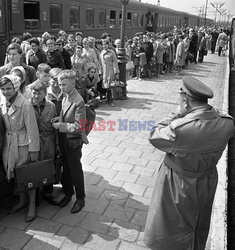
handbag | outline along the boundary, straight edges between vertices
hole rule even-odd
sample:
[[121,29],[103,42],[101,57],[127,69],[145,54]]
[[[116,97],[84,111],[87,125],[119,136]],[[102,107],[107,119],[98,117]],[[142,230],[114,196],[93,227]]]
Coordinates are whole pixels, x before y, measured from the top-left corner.
[[16,189],[17,191],[21,191],[35,189],[41,187],[45,185],[56,183],[56,174],[54,164],[54,159],[52,158],[53,159],[41,160],[43,161],[30,162],[28,163],[14,168],[15,174],[15,178]]
[[134,65],[133,61],[127,61],[126,66],[126,71],[129,71],[134,69]]

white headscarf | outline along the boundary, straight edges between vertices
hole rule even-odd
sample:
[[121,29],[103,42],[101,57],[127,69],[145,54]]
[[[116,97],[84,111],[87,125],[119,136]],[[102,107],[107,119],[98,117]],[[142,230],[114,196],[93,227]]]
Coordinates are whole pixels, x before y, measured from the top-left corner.
[[12,83],[16,92],[18,92],[20,88],[22,81],[21,83],[21,78],[17,76],[11,75],[4,75],[1,79],[5,78],[9,79]]

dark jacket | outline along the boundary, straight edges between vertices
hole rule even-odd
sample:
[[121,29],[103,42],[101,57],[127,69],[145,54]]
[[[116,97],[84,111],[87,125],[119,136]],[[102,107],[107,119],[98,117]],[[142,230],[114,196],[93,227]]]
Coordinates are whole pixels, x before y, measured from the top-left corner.
[[62,52],[60,52],[62,56],[64,61],[65,69],[71,69],[72,68],[70,54],[67,50],[63,49]]
[[63,58],[61,54],[57,51],[52,51],[54,52],[48,52],[46,53],[48,64],[51,68],[60,68],[65,69],[65,66]]

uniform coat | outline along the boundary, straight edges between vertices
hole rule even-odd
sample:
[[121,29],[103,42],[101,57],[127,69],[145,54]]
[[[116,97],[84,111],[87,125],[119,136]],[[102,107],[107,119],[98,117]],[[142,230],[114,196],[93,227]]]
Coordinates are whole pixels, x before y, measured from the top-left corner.
[[178,45],[177,45],[175,58],[176,64],[177,66],[181,66],[185,65],[185,60],[186,56],[184,55],[186,55],[185,48],[185,43],[182,41],[180,41]]
[[2,97],[1,103],[1,107],[4,121],[6,128],[6,140],[5,145],[3,151],[3,161],[5,169],[7,174],[7,178],[10,179],[13,177],[13,171],[15,166],[19,166],[25,164],[28,160],[29,152],[34,152],[39,151],[39,135],[37,123],[34,110],[30,102],[22,95],[19,92],[15,100],[8,110],[6,104],[6,99]]
[[210,223],[211,210],[218,179],[216,165],[224,150],[228,141],[234,135],[234,123],[232,117],[221,115],[209,106],[195,108],[183,118],[175,118],[173,116],[159,122],[151,134],[150,143],[159,150],[166,152],[165,158],[159,169],[157,178],[147,218],[145,230],[145,241],[146,245],[153,249],[160,250],[204,250],[208,234]]

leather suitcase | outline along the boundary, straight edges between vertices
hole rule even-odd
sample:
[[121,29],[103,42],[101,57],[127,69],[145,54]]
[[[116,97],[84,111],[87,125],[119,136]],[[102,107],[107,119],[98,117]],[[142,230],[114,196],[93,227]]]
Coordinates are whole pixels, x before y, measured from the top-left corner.
[[35,162],[31,162],[14,168],[15,174],[15,178],[16,190],[19,191],[34,189],[41,187],[45,185],[56,183],[56,173],[54,163],[54,159],[46,159],[48,160],[44,160]]

